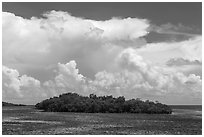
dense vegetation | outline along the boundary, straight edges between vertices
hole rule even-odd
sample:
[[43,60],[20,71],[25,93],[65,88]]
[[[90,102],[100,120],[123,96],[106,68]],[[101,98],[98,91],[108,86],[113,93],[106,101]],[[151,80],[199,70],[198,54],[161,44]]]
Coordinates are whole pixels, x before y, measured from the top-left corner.
[[19,104],[15,104],[6,102],[2,102],[2,106],[25,106],[27,105]]
[[135,99],[127,100],[127,102],[123,96],[116,98],[115,98],[111,96],[97,96],[93,94],[91,94],[87,97],[81,96],[75,93],[67,93],[59,96],[60,97],[55,97],[48,99],[36,104],[35,107],[38,109],[42,109],[46,111],[59,112],[76,112],[97,113],[138,113],[159,114],[171,114],[172,112],[171,108],[168,106],[164,104],[162,104],[158,102],[155,103],[148,100],[147,101],[143,101],[139,99]]

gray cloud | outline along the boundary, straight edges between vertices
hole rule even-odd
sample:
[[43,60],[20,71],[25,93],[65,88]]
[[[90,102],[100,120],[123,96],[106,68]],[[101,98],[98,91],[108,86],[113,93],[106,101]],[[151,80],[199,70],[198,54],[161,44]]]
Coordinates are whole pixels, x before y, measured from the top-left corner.
[[192,27],[186,26],[180,23],[181,24],[176,25],[169,23],[165,24],[163,24],[159,26],[157,25],[151,25],[149,28],[150,31],[152,31],[163,34],[170,34],[179,35],[183,35],[191,37],[199,36],[201,34],[200,30],[197,29]]
[[180,58],[173,58],[169,60],[168,60],[166,64],[166,65],[171,66],[176,66],[191,65],[202,65],[202,62],[201,62],[197,60],[191,61],[186,59]]

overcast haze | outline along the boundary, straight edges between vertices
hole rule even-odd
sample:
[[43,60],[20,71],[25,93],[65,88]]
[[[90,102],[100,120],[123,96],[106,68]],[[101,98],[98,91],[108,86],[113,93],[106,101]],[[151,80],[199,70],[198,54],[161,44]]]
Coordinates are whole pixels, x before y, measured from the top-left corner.
[[99,95],[125,96],[127,99],[134,98],[150,99],[151,100],[169,104],[201,104],[202,98],[202,17],[202,3],[3,3],[2,6],[3,11],[2,16],[2,55],[3,59],[2,90],[3,101],[17,103],[34,104],[44,99],[68,92],[74,92],[84,95],[88,95],[92,93]]

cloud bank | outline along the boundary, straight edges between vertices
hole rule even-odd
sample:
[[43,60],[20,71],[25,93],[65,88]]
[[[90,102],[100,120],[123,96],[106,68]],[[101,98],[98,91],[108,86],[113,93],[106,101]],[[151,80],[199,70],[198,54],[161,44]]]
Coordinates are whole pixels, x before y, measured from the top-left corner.
[[[2,70],[3,100],[16,103],[22,103],[31,104],[36,103],[43,99],[58,95],[67,92],[75,92],[84,95],[88,95],[92,93],[99,95],[125,96],[127,98],[142,98],[161,101],[170,104],[175,103],[186,104],[185,99],[182,103],[182,99],[188,98],[189,104],[193,103],[196,104],[201,102],[202,82],[201,78],[202,64],[194,64],[188,62],[202,62],[201,41],[201,36],[193,36],[187,40],[176,42],[147,43],[144,37],[149,34],[151,24],[149,20],[136,18],[113,18],[109,20],[101,21],[97,21],[73,16],[67,12],[57,11],[51,11],[43,14],[43,18],[32,17],[31,19],[26,19],[15,15],[11,13],[3,12],[2,17],[3,44],[2,48],[3,52],[3,66]],[[187,69],[177,64],[187,63],[192,69]],[[166,65],[171,58],[182,58],[179,60],[171,61],[171,65]]]

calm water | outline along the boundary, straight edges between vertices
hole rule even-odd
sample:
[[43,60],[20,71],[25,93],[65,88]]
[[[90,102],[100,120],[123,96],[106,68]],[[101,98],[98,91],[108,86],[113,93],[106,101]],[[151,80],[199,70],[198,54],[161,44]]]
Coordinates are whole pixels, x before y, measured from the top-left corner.
[[180,116],[182,115],[184,117],[201,118],[202,120],[202,105],[172,105],[171,107],[173,111],[172,114],[173,115],[180,115]]
[[173,109],[186,109],[193,110],[202,111],[202,105],[171,105],[169,106]]

